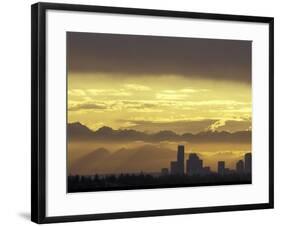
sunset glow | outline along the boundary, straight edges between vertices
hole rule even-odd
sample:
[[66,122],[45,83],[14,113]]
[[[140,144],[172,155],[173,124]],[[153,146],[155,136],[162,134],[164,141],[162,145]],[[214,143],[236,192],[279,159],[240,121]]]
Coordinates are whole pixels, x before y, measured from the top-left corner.
[[[69,125],[68,158],[69,174],[79,174],[135,172],[155,172],[166,166],[173,160],[179,144],[184,145],[186,157],[190,153],[197,153],[199,157],[203,159],[203,166],[209,166],[213,172],[217,171],[217,165],[218,161],[224,160],[228,168],[234,169],[236,162],[251,150],[252,101],[251,88],[251,41],[243,41],[166,37],[67,32],[68,90],[68,121]],[[137,153],[138,163],[131,163],[127,160],[133,153]],[[148,155],[155,155],[154,159]]]

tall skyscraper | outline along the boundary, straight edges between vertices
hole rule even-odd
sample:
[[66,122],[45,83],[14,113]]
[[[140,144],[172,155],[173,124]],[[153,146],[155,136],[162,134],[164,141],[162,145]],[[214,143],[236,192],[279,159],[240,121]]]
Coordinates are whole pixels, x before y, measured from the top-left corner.
[[181,175],[185,174],[184,173],[184,145],[178,145],[177,157],[178,167],[178,173]]
[[202,173],[203,166],[203,162],[198,156],[196,153],[191,153],[190,155],[189,153],[189,158],[186,162],[186,168],[187,174],[191,176],[194,175],[201,175]]
[[244,163],[245,173],[251,173],[252,169],[252,157],[251,153],[246,153],[244,156]]
[[219,175],[224,175],[225,173],[225,161],[218,161],[218,167],[217,171]]
[[239,160],[236,164],[236,171],[239,173],[243,173],[244,171],[244,164],[243,160]]

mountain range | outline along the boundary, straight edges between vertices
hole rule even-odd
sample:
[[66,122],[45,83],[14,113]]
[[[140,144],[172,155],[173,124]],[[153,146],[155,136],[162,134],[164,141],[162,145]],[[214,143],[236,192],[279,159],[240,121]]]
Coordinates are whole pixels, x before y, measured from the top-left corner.
[[159,172],[162,167],[169,167],[170,161],[176,158],[176,152],[166,148],[161,148],[150,145],[146,145],[141,147],[135,148],[122,148],[114,152],[110,152],[110,151],[104,148],[100,148],[96,149],[80,158],[71,165],[69,173],[73,175],[78,174],[83,175],[99,173],[119,173],[136,172],[138,173],[143,170],[147,172]]
[[67,124],[67,132],[69,141],[104,141],[113,142],[136,141],[156,142],[165,141],[178,141],[197,142],[201,143],[208,142],[231,142],[246,143],[251,142],[251,131],[240,131],[232,133],[225,131],[217,132],[219,131],[205,131],[195,134],[190,133],[178,134],[172,131],[166,130],[151,134],[130,129],[121,129],[115,130],[111,128],[106,126],[102,127],[95,131],[92,130],[87,127],[79,122],[76,122]]

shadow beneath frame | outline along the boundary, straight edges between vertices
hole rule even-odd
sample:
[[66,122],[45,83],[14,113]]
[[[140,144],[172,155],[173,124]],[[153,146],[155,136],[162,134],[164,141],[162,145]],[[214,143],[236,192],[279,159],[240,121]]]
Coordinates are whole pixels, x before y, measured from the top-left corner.
[[24,212],[20,212],[22,213],[18,213],[19,216],[24,219],[29,221],[31,218],[30,213]]

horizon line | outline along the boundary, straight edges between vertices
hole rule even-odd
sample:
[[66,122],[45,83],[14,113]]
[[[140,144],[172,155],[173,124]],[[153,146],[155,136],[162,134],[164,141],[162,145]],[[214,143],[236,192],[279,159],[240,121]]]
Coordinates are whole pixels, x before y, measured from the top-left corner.
[[73,124],[79,124],[85,127],[91,131],[94,132],[96,132],[103,128],[108,128],[114,131],[134,131],[142,133],[149,135],[153,134],[157,134],[161,132],[171,132],[177,135],[181,135],[188,134],[197,135],[201,133],[208,133],[206,132],[215,133],[224,133],[234,134],[240,132],[252,132],[252,130],[239,130],[232,132],[225,130],[220,131],[216,130],[210,130],[212,129],[207,130],[203,130],[199,132],[195,133],[190,132],[178,133],[172,130],[160,130],[157,132],[152,132],[137,130],[129,128],[123,128],[115,129],[109,126],[104,125],[104,126],[99,127],[98,129],[94,130],[86,125],[80,122],[80,121],[77,121],[73,122],[67,122],[67,126]]

